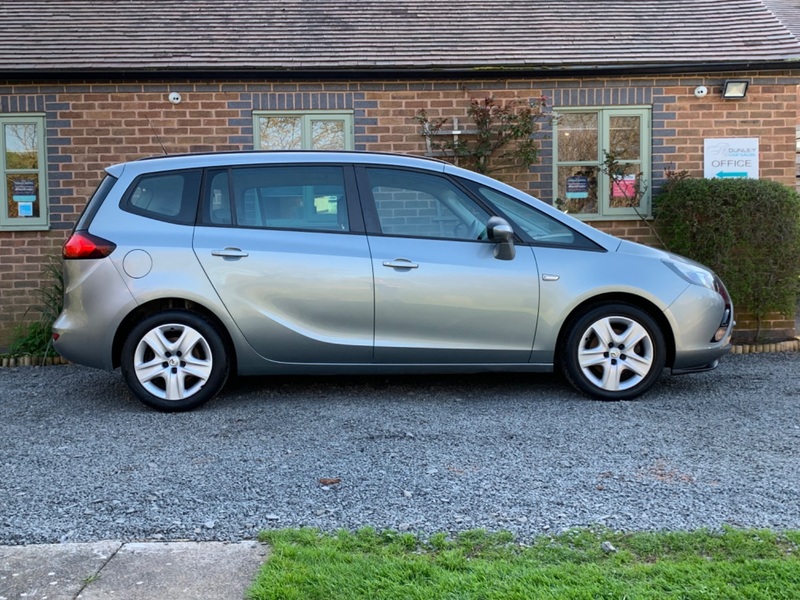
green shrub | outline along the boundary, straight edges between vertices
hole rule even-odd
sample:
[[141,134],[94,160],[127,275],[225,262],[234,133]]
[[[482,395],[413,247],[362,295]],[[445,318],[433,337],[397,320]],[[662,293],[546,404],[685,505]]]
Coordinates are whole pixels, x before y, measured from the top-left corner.
[[38,318],[31,322],[17,325],[14,336],[7,353],[12,356],[28,355],[33,356],[40,356],[57,355],[52,346],[52,325],[60,313],[63,307],[63,296],[64,286],[61,260],[56,258],[50,258],[46,264],[43,271],[46,277],[42,287],[38,291],[39,305],[30,307],[26,312],[26,316],[32,310],[38,313]]
[[676,178],[668,182],[654,201],[657,227],[670,250],[698,261],[715,270],[724,281],[735,304],[752,313],[759,322],[770,313],[778,312],[788,316],[794,315],[800,271],[800,196],[791,188],[770,180],[736,179],[706,179]]

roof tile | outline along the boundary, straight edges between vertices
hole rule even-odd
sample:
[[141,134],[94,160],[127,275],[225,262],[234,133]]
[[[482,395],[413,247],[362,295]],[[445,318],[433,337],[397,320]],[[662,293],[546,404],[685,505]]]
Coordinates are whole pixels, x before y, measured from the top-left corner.
[[431,0],[253,0],[233,2],[222,0],[50,0],[0,0],[0,72],[123,70],[269,70],[472,69],[562,69],[665,65],[721,65],[737,63],[781,62],[800,59],[800,6],[793,0],[614,0],[564,0],[555,2],[460,0],[456,3]]

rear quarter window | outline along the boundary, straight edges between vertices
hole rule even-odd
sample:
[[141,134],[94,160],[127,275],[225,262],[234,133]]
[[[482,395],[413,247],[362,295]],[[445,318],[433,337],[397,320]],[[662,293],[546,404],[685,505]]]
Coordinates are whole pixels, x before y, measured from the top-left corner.
[[75,227],[75,231],[80,231],[87,230],[92,220],[107,196],[117,182],[116,178],[108,174],[104,178],[98,186],[91,198],[85,207]]
[[124,211],[167,222],[186,225],[194,224],[197,212],[201,178],[201,170],[162,172],[140,176],[131,186],[122,199],[120,206]]

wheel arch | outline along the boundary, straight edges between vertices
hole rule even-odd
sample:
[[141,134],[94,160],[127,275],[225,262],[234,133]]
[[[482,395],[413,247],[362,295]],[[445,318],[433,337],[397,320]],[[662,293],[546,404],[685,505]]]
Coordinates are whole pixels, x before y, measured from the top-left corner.
[[122,348],[128,335],[134,326],[143,319],[163,311],[178,309],[193,313],[201,316],[210,322],[218,332],[225,346],[230,362],[231,373],[237,373],[237,360],[235,346],[226,327],[222,322],[213,312],[203,305],[193,301],[181,298],[164,298],[150,301],[139,306],[128,314],[120,324],[115,334],[112,347],[112,362],[114,368],[119,368],[121,361]]
[[646,312],[653,318],[660,328],[666,344],[666,366],[671,368],[674,363],[675,353],[675,338],[669,322],[663,312],[652,302],[635,294],[621,293],[607,293],[590,298],[575,306],[563,322],[558,335],[554,358],[555,366],[560,367],[563,345],[573,323],[585,313],[600,305],[622,303],[634,306]]

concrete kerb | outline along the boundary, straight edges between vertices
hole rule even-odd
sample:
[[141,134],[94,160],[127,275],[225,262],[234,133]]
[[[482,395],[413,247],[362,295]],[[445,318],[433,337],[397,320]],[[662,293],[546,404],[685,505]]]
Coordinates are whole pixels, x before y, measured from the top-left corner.
[[756,344],[733,345],[731,352],[733,354],[763,353],[790,352],[796,352],[800,351],[800,337],[798,339],[774,343]]
[[102,541],[98,542],[0,547],[0,600],[23,598],[38,598],[44,600],[101,600],[111,598],[118,600],[161,600],[165,598],[232,600],[241,600],[269,553],[267,545],[252,541],[232,543],[218,542],[136,542]]

